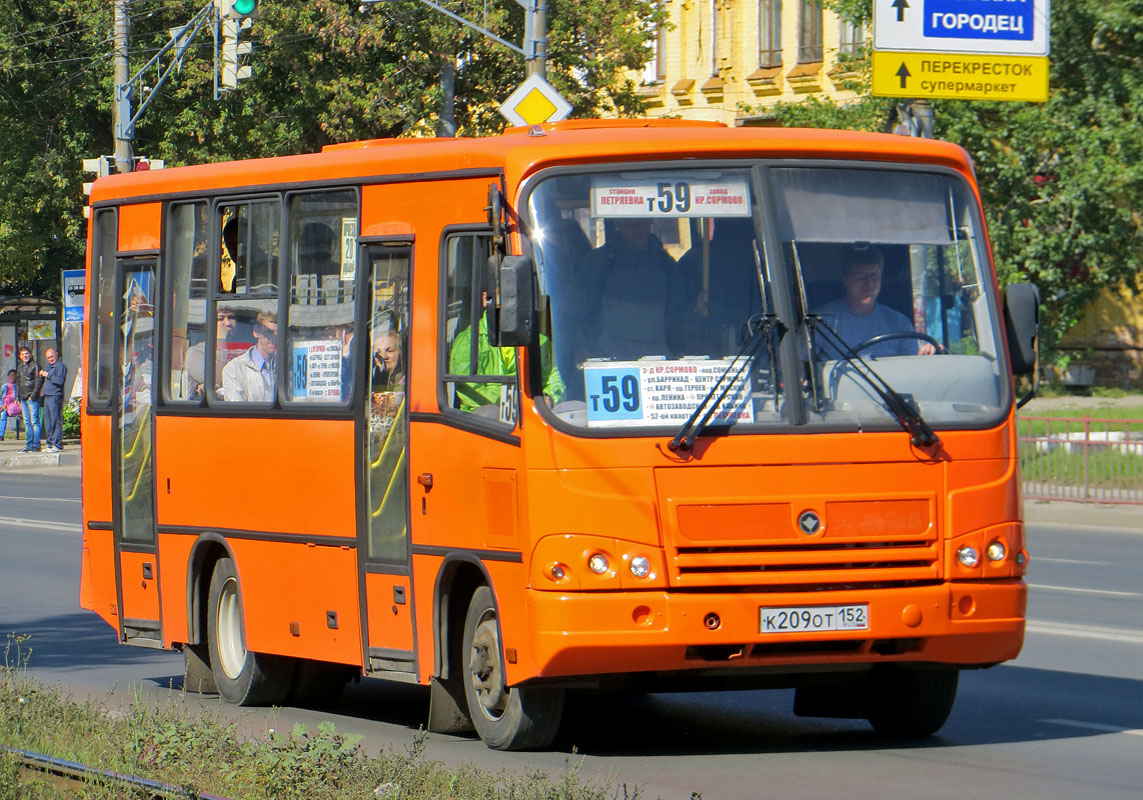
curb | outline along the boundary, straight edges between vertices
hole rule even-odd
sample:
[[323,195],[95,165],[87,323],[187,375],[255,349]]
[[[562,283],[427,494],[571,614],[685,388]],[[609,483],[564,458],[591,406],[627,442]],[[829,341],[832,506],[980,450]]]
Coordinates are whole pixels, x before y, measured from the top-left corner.
[[1103,527],[1127,529],[1143,533],[1143,505],[1084,503],[1061,500],[1024,500],[1024,522],[1035,524],[1052,524],[1082,527]]
[[23,440],[11,440],[11,449],[6,444],[0,447],[0,471],[7,470],[41,469],[54,467],[75,466],[80,465],[80,453],[79,440],[64,440],[64,451],[53,453],[46,453],[42,451],[33,453],[24,453],[19,450],[16,445],[23,446]]

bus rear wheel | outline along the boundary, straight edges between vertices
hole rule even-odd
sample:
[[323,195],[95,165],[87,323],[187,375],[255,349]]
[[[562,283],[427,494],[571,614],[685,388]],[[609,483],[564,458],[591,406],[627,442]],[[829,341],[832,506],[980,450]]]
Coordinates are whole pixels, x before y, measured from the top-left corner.
[[244,620],[238,576],[232,558],[222,558],[217,562],[211,579],[208,602],[208,640],[211,667],[219,695],[228,702],[246,706],[277,704],[284,700],[290,689],[295,665],[291,658],[251,652],[246,648]]
[[879,735],[895,738],[922,737],[934,734],[944,725],[954,704],[957,690],[959,671],[955,669],[910,669],[887,665],[874,669],[869,679],[868,720]]
[[463,637],[463,659],[464,690],[469,713],[478,734],[488,747],[499,750],[522,750],[549,746],[558,732],[564,708],[564,689],[522,686],[507,687],[504,676],[497,609],[490,588],[482,585],[473,595],[466,618]]

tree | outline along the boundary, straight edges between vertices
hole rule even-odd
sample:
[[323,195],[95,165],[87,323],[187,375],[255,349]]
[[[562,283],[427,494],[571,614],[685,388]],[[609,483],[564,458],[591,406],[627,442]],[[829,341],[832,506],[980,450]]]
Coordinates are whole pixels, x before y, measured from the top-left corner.
[[[251,31],[253,76],[216,102],[214,98],[213,37],[206,30],[193,41],[178,73],[157,90],[136,126],[135,151],[175,165],[316,151],[328,143],[398,135],[433,135],[442,127],[449,76],[455,88],[455,126],[459,135],[487,135],[505,127],[495,109],[524,77],[523,60],[511,51],[415,0],[364,5],[359,0],[265,0]],[[107,0],[55,0],[51,3],[11,0],[0,13],[0,295],[54,293],[60,269],[83,265],[84,235],[81,159],[112,152],[111,2]],[[632,84],[621,76],[647,61],[654,24],[664,15],[654,0],[550,0],[548,77],[582,116],[601,112],[635,115],[641,107]],[[131,0],[131,68],[136,70],[170,39],[168,29],[183,24],[209,0]],[[440,4],[516,44],[522,41],[524,10],[513,0],[441,0]]]
[[[1125,280],[1132,283],[1143,269],[1143,226],[1138,209],[1143,208],[1143,137],[1138,133],[1143,104],[1143,0],[1074,0],[1052,6],[1050,99],[1044,104],[934,100],[935,136],[963,145],[974,158],[1000,282],[1031,280],[1040,286],[1045,302],[1044,344],[1051,348],[1078,319],[1083,309],[1101,290]],[[783,124],[887,131],[897,101],[866,96],[845,107],[826,101],[780,105],[775,112]],[[868,24],[872,11],[870,0],[832,0],[826,4],[852,21]],[[868,57],[860,61],[868,91]]]

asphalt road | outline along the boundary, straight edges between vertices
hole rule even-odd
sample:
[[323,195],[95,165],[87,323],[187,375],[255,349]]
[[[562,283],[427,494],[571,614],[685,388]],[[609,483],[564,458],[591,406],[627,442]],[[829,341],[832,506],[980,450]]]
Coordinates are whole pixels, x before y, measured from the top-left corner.
[[[475,740],[431,734],[426,756],[440,761],[560,773],[575,765],[582,777],[607,783],[623,798],[639,787],[641,797],[690,798],[693,791],[705,798],[948,798],[1133,798],[1143,796],[1143,573],[1143,516],[1082,510],[1059,514],[1061,505],[1032,508],[1029,536],[1031,593],[1027,642],[1019,659],[991,670],[963,674],[958,702],[941,735],[911,746],[886,745],[861,722],[794,718],[791,691],[621,697],[587,695],[572,702],[562,735],[552,753],[494,753]],[[79,541],[79,480],[76,470],[64,468],[36,474],[0,472],[0,633],[30,634],[30,673],[79,694],[127,704],[136,694],[229,715],[251,734],[332,719],[341,731],[362,734],[367,750],[404,748],[426,717],[427,697],[422,690],[369,680],[352,687],[333,712],[308,709],[237,710],[218,701],[180,693],[181,656],[118,645],[111,627],[78,607]],[[4,656],[12,664],[16,652],[10,641]]]

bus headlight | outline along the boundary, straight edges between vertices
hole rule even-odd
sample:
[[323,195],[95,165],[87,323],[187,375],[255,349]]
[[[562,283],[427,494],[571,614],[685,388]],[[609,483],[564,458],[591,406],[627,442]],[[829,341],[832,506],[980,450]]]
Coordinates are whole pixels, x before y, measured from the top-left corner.
[[607,557],[600,553],[595,553],[588,559],[588,568],[594,573],[598,575],[602,575],[607,573],[609,569],[609,563]]
[[632,558],[629,565],[630,572],[634,577],[642,579],[649,575],[651,571],[651,565],[649,559],[644,556],[640,555]]
[[986,557],[992,562],[1000,562],[1004,560],[1007,554],[1007,551],[1004,543],[998,540],[993,540],[988,546],[986,550]]
[[958,563],[967,568],[974,568],[978,566],[980,562],[980,555],[976,548],[969,546],[962,546],[957,551],[956,555]]

